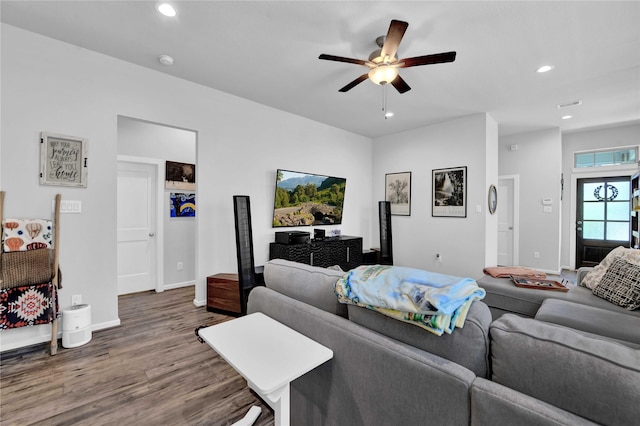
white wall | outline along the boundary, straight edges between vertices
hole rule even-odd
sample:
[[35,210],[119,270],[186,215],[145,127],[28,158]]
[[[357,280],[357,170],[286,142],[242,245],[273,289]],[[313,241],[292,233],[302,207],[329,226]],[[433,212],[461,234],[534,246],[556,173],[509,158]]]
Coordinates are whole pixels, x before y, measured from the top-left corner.
[[562,167],[564,178],[564,189],[562,223],[563,227],[561,242],[562,249],[561,256],[561,264],[565,267],[575,267],[575,251],[571,252],[571,247],[575,245],[575,203],[572,203],[572,198],[575,198],[576,187],[572,184],[578,178],[600,175],[618,176],[631,175],[639,169],[635,166],[627,167],[600,167],[596,170],[573,169],[573,156],[576,151],[580,151],[627,146],[640,145],[640,124],[624,124],[619,126],[568,133],[563,134],[562,141]]
[[[196,164],[196,133],[192,131],[174,128],[124,117],[118,117],[118,155],[134,156],[161,160],[164,176],[164,161],[172,161]],[[195,247],[196,225],[196,217],[170,217],[170,193],[175,192],[192,192],[178,190],[164,189],[162,202],[163,206],[163,216],[158,219],[164,228],[161,234],[164,238],[164,267],[163,282],[159,284],[166,288],[173,288],[193,284],[195,280],[196,269],[195,265],[196,253]],[[177,270],[177,262],[183,263],[183,270]],[[162,180],[159,184],[164,188],[165,184]]]
[[[487,247],[497,247],[497,223],[493,235],[486,235],[488,184],[497,184],[497,168],[487,171],[487,158],[497,151],[497,125],[486,113],[467,117],[431,126],[375,139],[373,165],[373,198],[376,202],[384,199],[385,174],[390,173],[412,171],[411,216],[392,216],[394,264],[460,276],[481,277],[485,264]],[[467,218],[432,217],[431,207],[432,199],[432,169],[467,166]],[[377,211],[373,210],[372,219],[374,240],[379,242]],[[442,255],[442,262],[436,261],[436,254]],[[476,206],[480,207],[480,213],[476,212]]]
[[[499,145],[499,175],[520,175],[520,206],[519,255],[520,265],[555,273],[560,271],[560,222],[561,212],[560,191],[561,169],[561,137],[559,129],[549,129],[501,138]],[[542,198],[552,198],[551,213],[543,213]],[[517,145],[518,149],[514,151],[510,149],[510,145]],[[540,252],[540,258],[534,258],[534,252]]]
[[[83,294],[83,301],[92,305],[94,329],[118,324],[116,269],[116,180],[118,116],[126,116],[198,132],[197,163],[198,195],[196,281],[195,303],[204,305],[206,298],[206,276],[221,272],[234,272],[236,268],[232,194],[251,195],[256,264],[268,259],[268,244],[275,237],[271,224],[276,168],[283,168],[346,177],[347,187],[342,234],[363,236],[365,247],[370,245],[372,154],[371,140],[195,84],[7,25],[1,24],[1,115],[2,189],[7,191],[6,215],[47,218],[55,193],[62,193],[63,199],[82,200],[82,213],[61,217],[61,263],[64,287],[60,293],[60,306],[70,305],[71,294]],[[38,182],[39,134],[43,130],[89,138],[88,188],[40,186]],[[0,351],[48,340],[51,328],[41,326],[1,332]]]

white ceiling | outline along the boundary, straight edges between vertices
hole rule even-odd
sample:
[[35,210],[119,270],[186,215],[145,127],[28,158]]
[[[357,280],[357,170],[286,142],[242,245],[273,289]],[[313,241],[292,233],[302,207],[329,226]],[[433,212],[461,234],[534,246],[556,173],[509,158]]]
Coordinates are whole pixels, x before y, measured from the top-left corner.
[[[362,135],[376,137],[485,111],[497,121],[502,135],[557,127],[566,131],[640,121],[640,1],[380,1],[172,1],[179,15],[170,19],[155,12],[155,1],[1,1],[0,11],[3,22],[283,110]],[[388,106],[396,115],[386,121],[381,111],[383,89],[367,80],[345,94],[337,90],[368,70],[358,65],[318,60],[320,53],[364,59],[376,48],[375,38],[386,33],[391,19],[405,20],[410,23],[397,55],[402,58],[456,50],[456,62],[402,69],[401,74],[413,90],[401,95],[389,86]],[[176,61],[170,68],[159,63],[160,54],[170,54]],[[582,105],[560,110],[555,105],[581,99]],[[535,72],[540,65],[549,63],[556,69],[543,75]],[[568,121],[559,118],[568,113],[574,116]]]

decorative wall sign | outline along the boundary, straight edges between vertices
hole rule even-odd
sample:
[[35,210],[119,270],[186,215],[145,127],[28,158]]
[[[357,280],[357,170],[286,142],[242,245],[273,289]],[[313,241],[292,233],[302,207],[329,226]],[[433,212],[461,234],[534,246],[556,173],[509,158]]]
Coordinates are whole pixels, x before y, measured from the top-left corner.
[[467,166],[461,167],[438,169],[432,170],[432,186],[433,190],[432,199],[432,216],[437,217],[466,217],[466,192]]
[[410,216],[411,212],[411,172],[403,172],[401,173],[391,173],[385,175],[385,201],[390,201],[391,211],[391,215],[397,215]]
[[196,205],[195,194],[177,193],[170,193],[170,217],[195,217],[196,213]]
[[166,162],[166,174],[165,189],[175,189],[191,191],[195,191],[196,187],[195,178],[196,178],[195,169],[195,164],[167,161]]
[[40,141],[40,185],[47,185],[65,186],[82,187],[87,187],[87,179],[88,139],[78,137],[63,135],[47,132],[41,132]]
[[496,210],[497,206],[497,191],[496,187],[492,184],[489,188],[488,199],[488,210],[490,214],[494,214]]

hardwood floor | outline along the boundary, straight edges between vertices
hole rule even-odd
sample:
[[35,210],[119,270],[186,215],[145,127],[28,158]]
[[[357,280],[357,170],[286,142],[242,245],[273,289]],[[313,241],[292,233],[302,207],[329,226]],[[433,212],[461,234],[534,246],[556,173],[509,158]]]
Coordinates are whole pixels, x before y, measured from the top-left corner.
[[158,293],[148,292],[119,296],[120,327],[94,332],[90,343],[73,349],[60,348],[57,355],[50,356],[46,345],[2,353],[0,368],[0,425],[228,425],[243,417],[251,405],[260,405],[262,413],[254,425],[273,425],[273,415],[269,408],[250,391],[244,379],[208,346],[198,341],[193,330],[200,325],[212,325],[232,318],[193,306],[193,286]]

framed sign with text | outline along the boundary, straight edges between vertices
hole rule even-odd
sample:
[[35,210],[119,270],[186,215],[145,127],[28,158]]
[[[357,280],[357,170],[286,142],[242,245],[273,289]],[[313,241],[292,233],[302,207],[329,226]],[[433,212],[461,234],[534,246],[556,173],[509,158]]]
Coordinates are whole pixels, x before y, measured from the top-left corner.
[[41,132],[40,145],[40,185],[47,185],[65,186],[82,187],[87,187],[87,179],[88,139],[78,137],[63,135],[47,132]]

